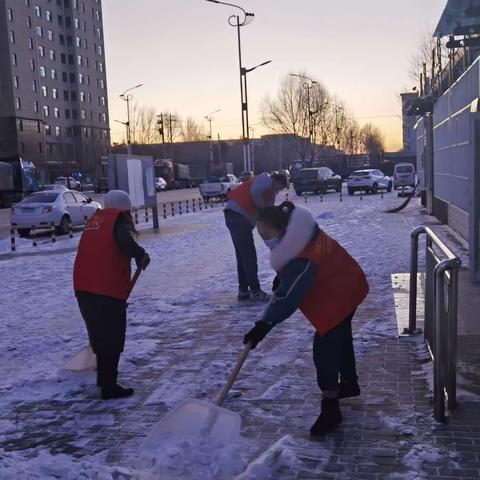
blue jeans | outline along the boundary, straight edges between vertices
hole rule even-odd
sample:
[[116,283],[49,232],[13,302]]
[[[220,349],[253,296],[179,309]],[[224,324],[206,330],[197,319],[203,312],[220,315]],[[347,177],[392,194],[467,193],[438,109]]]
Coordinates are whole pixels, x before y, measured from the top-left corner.
[[353,344],[351,322],[355,312],[349,315],[338,325],[323,335],[323,336],[316,332],[314,337],[313,350],[313,356],[317,374],[317,380],[319,388],[323,391],[337,391],[340,374],[340,381],[348,383],[358,380]]
[[237,263],[237,267],[239,290],[244,291],[250,290],[255,291],[261,287],[258,278],[258,273],[257,256],[253,236],[253,228],[249,221],[241,215],[230,210],[225,210],[225,217],[226,225],[230,232],[232,240],[234,245]]

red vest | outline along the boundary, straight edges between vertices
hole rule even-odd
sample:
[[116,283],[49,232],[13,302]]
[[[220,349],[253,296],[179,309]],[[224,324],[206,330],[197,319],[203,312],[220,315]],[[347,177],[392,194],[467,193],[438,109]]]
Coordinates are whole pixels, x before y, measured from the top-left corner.
[[88,292],[124,300],[129,297],[131,269],[130,267],[131,259],[120,252],[114,237],[114,225],[122,211],[115,209],[98,210],[86,223],[79,245],[74,265],[73,280],[74,290]]
[[358,264],[339,243],[322,231],[315,240],[310,242],[298,257],[308,258],[316,265],[317,270],[312,287],[300,305],[300,310],[322,336],[339,324],[362,303],[369,291],[369,287],[363,271]]
[[[251,193],[251,189],[256,177],[254,177],[242,184],[227,194],[228,199],[233,200],[241,207],[251,216],[257,215],[258,208],[253,198]],[[263,194],[263,196],[266,202],[269,203],[275,198],[275,193],[274,186],[272,180],[272,187]]]

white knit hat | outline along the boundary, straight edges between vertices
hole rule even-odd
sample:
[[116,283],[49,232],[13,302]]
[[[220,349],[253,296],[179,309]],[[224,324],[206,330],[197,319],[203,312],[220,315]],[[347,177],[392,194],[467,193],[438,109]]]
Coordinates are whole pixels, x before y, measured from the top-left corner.
[[109,208],[118,209],[126,211],[131,211],[131,201],[128,194],[124,191],[120,190],[111,190],[105,195],[104,202],[105,208]]

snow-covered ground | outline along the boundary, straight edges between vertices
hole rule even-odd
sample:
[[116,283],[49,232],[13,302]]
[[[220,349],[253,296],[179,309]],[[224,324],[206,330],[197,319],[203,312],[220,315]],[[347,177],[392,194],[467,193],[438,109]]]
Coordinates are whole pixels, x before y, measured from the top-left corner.
[[[455,469],[455,455],[434,447],[421,436],[435,430],[427,407],[417,412],[413,394],[403,404],[396,396],[402,384],[391,375],[396,366],[388,357],[390,348],[414,355],[418,348],[414,341],[398,346],[390,274],[409,271],[409,233],[416,225],[436,222],[420,213],[417,199],[401,214],[385,214],[385,210],[402,202],[394,194],[354,197],[332,195],[308,197],[308,205],[322,227],[346,247],[365,269],[372,289],[368,299],[358,310],[355,322],[355,344],[364,396],[346,402],[346,419],[339,433],[319,443],[309,441],[308,430],[318,414],[320,399],[311,358],[312,329],[300,313],[278,326],[250,356],[223,407],[239,412],[242,418],[241,438],[234,445],[212,447],[194,439],[183,439],[175,444],[161,444],[153,457],[142,454],[143,439],[162,415],[190,396],[213,402],[242,349],[242,337],[262,314],[259,306],[240,307],[236,301],[236,278],[234,252],[220,208],[162,220],[159,235],[143,229],[140,239],[153,261],[140,278],[130,299],[126,348],[121,360],[120,379],[137,390],[131,399],[107,402],[98,401],[93,373],[74,373],[61,370],[69,358],[88,343],[86,333],[71,287],[72,268],[78,236],[32,249],[28,241],[22,241],[18,253],[0,260],[1,296],[0,327],[0,479],[75,478],[210,479],[230,478],[247,479],[322,478],[338,454],[339,442],[360,435],[366,465],[376,465],[379,458],[395,457],[400,461],[395,478],[427,478],[422,466],[439,462]],[[274,275],[268,263],[268,251],[256,235],[261,283],[267,290]],[[361,437],[369,429],[382,431],[382,441]],[[428,394],[426,382],[419,374],[410,379]],[[9,239],[0,242],[0,252],[8,253]],[[377,379],[372,388],[362,382],[365,378]],[[354,478],[347,468],[344,478]]]

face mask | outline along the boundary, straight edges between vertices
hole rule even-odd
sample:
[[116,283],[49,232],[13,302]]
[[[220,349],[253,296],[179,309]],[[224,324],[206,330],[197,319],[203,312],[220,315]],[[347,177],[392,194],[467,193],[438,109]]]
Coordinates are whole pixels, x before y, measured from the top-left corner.
[[280,238],[271,238],[273,239],[265,240],[264,241],[264,242],[269,249],[272,250],[277,246],[279,245],[281,241]]

